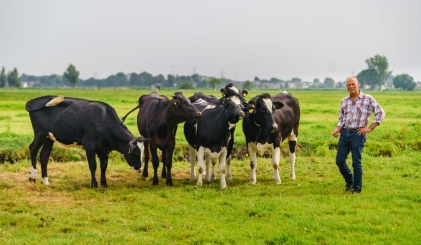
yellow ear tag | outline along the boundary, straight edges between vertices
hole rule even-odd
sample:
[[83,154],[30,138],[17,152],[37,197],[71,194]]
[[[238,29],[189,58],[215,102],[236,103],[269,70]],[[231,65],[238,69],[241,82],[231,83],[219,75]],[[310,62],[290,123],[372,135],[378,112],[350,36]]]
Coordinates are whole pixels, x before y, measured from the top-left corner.
[[129,155],[131,152],[130,151],[130,147],[128,150]]
[[249,113],[253,113],[254,109],[249,109]]
[[223,92],[221,92],[222,96],[225,96],[225,93]]
[[175,105],[178,103],[176,102],[172,103]]

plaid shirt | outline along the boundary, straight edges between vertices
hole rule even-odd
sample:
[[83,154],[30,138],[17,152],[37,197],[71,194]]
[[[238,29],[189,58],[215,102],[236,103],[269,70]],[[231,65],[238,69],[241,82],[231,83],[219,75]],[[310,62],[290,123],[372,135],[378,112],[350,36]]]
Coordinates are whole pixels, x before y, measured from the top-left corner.
[[385,116],[385,112],[381,107],[371,95],[360,92],[359,96],[355,102],[353,102],[351,96],[344,97],[341,103],[338,126],[342,128],[353,128],[351,129],[367,127],[368,123],[368,119],[373,111],[375,115],[373,122],[380,124]]

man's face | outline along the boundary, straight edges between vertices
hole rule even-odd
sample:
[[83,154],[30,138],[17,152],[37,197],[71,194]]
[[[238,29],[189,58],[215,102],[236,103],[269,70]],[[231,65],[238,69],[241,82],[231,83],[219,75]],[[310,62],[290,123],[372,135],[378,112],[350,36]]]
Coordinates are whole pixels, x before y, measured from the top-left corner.
[[350,78],[346,81],[346,85],[347,89],[350,94],[357,93],[358,91],[359,85],[360,85],[354,78]]

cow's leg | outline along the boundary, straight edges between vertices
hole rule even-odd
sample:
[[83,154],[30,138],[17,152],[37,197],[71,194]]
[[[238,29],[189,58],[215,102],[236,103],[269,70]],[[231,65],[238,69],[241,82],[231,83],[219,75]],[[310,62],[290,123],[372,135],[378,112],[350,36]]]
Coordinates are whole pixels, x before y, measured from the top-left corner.
[[48,177],[47,172],[47,168],[49,157],[51,153],[54,141],[48,138],[47,138],[42,147],[41,154],[40,152],[40,157],[42,176],[42,183],[46,185],[49,185]]
[[159,182],[157,173],[159,165],[159,158],[157,152],[157,148],[153,147],[155,146],[150,145],[150,149],[152,157],[152,162],[154,171],[153,182],[152,184],[154,185],[158,185],[158,181]]
[[278,146],[273,149],[272,150],[272,156],[271,163],[274,171],[273,176],[274,181],[275,179],[275,184],[281,184],[281,180],[279,175],[279,171],[280,153],[280,147]]
[[85,149],[89,166],[90,171],[91,175],[91,187],[93,188],[97,188],[98,186],[98,184],[95,175],[96,170],[97,166],[96,159],[96,153],[94,148],[89,147],[85,147]]
[[173,185],[172,180],[171,170],[172,168],[172,157],[174,149],[175,143],[175,138],[171,140],[173,141],[171,142],[169,142],[169,144],[165,151],[166,155],[166,161],[165,163],[167,172],[166,175],[166,184],[167,186],[171,186]]
[[196,176],[195,169],[196,156],[196,152],[195,148],[190,145],[188,145],[189,151],[189,159],[191,167],[190,170],[190,180],[188,181],[192,182],[194,181]]
[[249,142],[248,145],[248,150],[250,157],[250,161],[251,173],[250,180],[249,184],[256,184],[256,180],[257,178],[256,174],[257,162],[256,150],[256,146],[253,142]]
[[[211,181],[212,180],[216,180],[216,177],[215,166],[217,162],[215,158],[214,159],[213,158],[211,162],[212,164],[212,172],[210,176]],[[209,179],[208,181],[210,181]]]
[[226,148],[224,146],[224,149],[223,147],[219,156],[219,164],[220,182],[220,187],[223,188],[227,188],[225,177],[225,168],[227,152]]
[[[167,174],[166,163],[165,165],[166,161],[166,153],[164,152],[162,152],[162,161],[163,165],[161,174],[161,178],[166,178]],[[171,155],[172,157],[172,154]]]
[[106,187],[108,187],[106,179],[106,172],[108,164],[108,156],[106,155],[101,155],[99,156],[100,162],[101,176],[100,180],[101,186]]
[[227,181],[232,181],[232,174],[230,168],[231,157],[230,156],[226,158],[226,177]]
[[229,131],[231,131],[231,135],[230,139],[228,143],[227,151],[226,166],[226,177],[227,181],[232,181],[232,174],[230,169],[231,155],[233,147],[234,142],[234,138],[235,126],[234,128]]
[[198,179],[197,184],[198,186],[202,186],[203,182],[202,183],[202,178],[205,171],[205,167],[204,158],[205,158],[204,153],[204,147],[200,146],[198,150],[197,151],[198,169]]
[[206,153],[206,148],[205,150],[205,160],[206,170],[204,174],[205,174],[205,178],[207,182],[210,182],[212,173],[211,173],[210,169],[211,163],[212,165],[212,172],[214,172],[214,163],[213,165],[212,162],[211,154],[210,152]]
[[143,177],[146,178],[148,177],[148,165],[150,157],[149,143],[146,141],[142,143],[144,143],[144,149],[145,147],[144,154],[144,166],[142,174]]
[[294,180],[296,179],[295,173],[295,169],[296,153],[295,154],[296,150],[297,138],[294,133],[292,135],[288,137],[289,142],[289,157],[291,169],[290,178]]
[[35,137],[33,141],[29,146],[31,161],[32,167],[30,173],[29,182],[34,182],[35,184],[37,174],[36,165],[36,160],[38,153],[39,150],[43,144],[46,139],[46,135],[35,135]]

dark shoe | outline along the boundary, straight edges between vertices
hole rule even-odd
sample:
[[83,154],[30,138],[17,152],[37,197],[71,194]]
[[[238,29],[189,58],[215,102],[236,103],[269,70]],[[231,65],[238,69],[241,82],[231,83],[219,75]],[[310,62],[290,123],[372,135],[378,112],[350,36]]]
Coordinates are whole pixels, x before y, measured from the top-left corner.
[[352,184],[346,184],[346,187],[345,192],[351,191],[352,193],[353,191]]
[[353,194],[355,193],[359,194],[357,193],[361,193],[361,189],[358,185],[356,188],[352,188],[352,192]]

